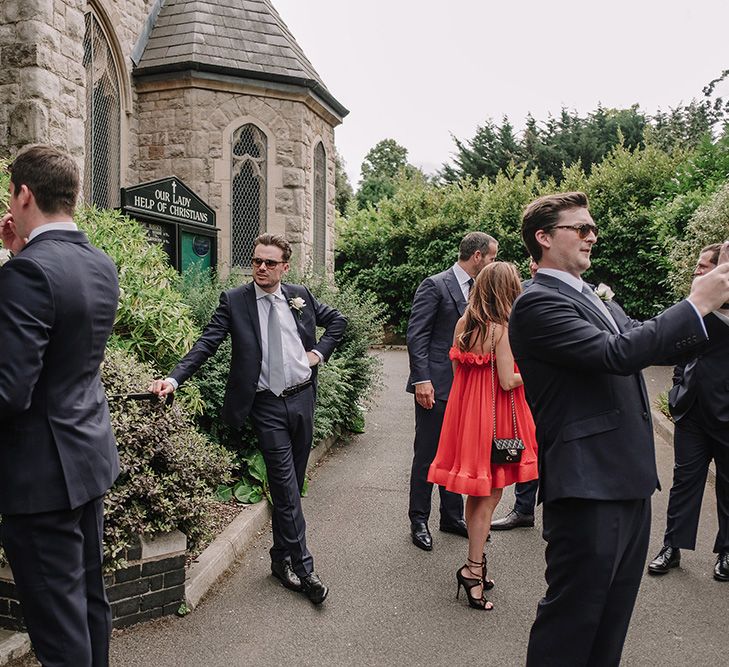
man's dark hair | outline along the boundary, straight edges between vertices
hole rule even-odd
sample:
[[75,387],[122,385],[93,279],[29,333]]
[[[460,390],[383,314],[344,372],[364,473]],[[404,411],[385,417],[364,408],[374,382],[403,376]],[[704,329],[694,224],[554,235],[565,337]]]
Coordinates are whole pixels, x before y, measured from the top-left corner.
[[459,247],[459,260],[466,261],[471,258],[476,251],[480,251],[483,255],[487,254],[491,243],[497,243],[493,237],[483,232],[469,232],[461,241]]
[[265,233],[258,236],[254,241],[254,250],[257,245],[275,246],[281,249],[283,253],[282,257],[283,261],[288,262],[291,256],[292,252],[291,246],[284,236],[269,233]]
[[567,192],[544,196],[533,201],[525,208],[522,219],[522,238],[528,252],[538,263],[542,256],[542,247],[535,238],[536,232],[541,229],[548,230],[556,225],[559,216],[562,211],[577,208],[588,208],[588,199],[585,193],[579,192]]
[[27,147],[20,151],[8,168],[15,193],[24,185],[33,193],[37,205],[41,212],[47,215],[61,213],[72,216],[75,208],[79,192],[80,180],[78,166],[70,155],[52,146],[39,144]]
[[705,247],[700,251],[699,256],[707,252],[712,252],[709,260],[712,264],[717,265],[718,263],[719,256],[723,243],[714,243],[716,244],[711,244]]

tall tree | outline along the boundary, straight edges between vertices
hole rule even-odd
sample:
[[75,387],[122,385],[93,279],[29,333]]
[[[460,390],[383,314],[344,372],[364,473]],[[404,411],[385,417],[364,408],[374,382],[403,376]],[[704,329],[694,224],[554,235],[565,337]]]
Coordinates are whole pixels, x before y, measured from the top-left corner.
[[397,177],[402,174],[411,175],[419,171],[407,162],[408,150],[393,139],[384,139],[377,143],[366,155],[361,166],[361,179],[356,197],[359,208],[364,208],[370,205],[374,205],[383,199],[390,197],[395,193]]

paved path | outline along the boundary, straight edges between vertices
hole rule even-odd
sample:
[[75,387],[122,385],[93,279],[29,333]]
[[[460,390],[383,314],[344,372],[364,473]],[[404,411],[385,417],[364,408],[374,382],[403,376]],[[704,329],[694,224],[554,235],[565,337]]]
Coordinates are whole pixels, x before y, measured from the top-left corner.
[[[426,554],[410,544],[406,512],[408,478],[413,428],[412,398],[404,393],[407,359],[403,351],[383,351],[385,386],[368,417],[367,432],[335,451],[316,472],[304,507],[309,524],[308,536],[317,571],[331,587],[330,597],[321,608],[315,608],[303,597],[285,590],[269,576],[269,533],[261,535],[235,570],[210,593],[194,613],[184,618],[170,618],[115,633],[112,645],[113,666],[162,666],[314,665],[325,666],[372,665],[523,665],[529,629],[543,588],[543,544],[538,528],[496,534],[488,549],[491,573],[498,583],[491,595],[497,609],[489,613],[469,609],[463,599],[455,601],[455,570],[464,560],[466,543],[463,538],[434,532],[435,550]],[[707,489],[697,551],[684,553],[683,568],[659,579],[645,577],[624,655],[623,665],[705,666],[726,664],[729,586],[711,579],[713,533],[717,524],[712,489]],[[666,490],[654,496],[654,524],[651,555],[661,544],[673,452],[668,444],[658,441],[659,467]],[[659,371],[649,383],[652,393],[660,391],[668,375]],[[512,501],[509,493],[496,513],[501,515]],[[438,516],[431,517],[431,527],[438,527]]]

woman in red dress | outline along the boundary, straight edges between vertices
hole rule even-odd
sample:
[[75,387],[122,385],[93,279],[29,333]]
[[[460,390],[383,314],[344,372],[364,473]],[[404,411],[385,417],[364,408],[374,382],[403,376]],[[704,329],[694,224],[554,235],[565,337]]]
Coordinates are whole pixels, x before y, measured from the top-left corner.
[[[445,487],[450,491],[468,495],[465,512],[469,538],[467,563],[456,572],[459,594],[461,586],[465,588],[470,606],[488,611],[494,607],[484,596],[484,591],[493,587],[493,582],[487,579],[487,566],[484,548],[489,533],[492,515],[506,485],[537,479],[537,450],[534,422],[526,402],[522,379],[515,365],[508,338],[508,318],[514,301],[521,291],[519,275],[514,265],[506,262],[493,262],[485,267],[476,278],[465,313],[457,323],[450,355],[454,370],[454,380],[447,405],[436,456],[429,470],[428,481]],[[491,451],[494,428],[494,410],[496,415],[496,438],[520,437],[525,446],[519,463],[491,464]],[[514,413],[518,434],[514,434]]]

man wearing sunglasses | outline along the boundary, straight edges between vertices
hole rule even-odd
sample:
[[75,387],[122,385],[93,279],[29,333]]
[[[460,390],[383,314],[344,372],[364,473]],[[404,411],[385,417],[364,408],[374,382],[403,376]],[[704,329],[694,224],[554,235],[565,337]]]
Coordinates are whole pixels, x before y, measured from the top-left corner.
[[522,225],[523,242],[539,267],[531,287],[516,300],[510,319],[510,340],[535,419],[539,444],[539,496],[543,506],[543,534],[547,544],[547,592],[540,602],[530,636],[527,666],[618,665],[645,563],[650,529],[650,497],[658,485],[649,402],[641,372],[646,366],[680,356],[708,338],[702,318],[729,299],[729,263],[695,280],[689,298],[644,323],[631,320],[615,302],[602,302],[580,276],[590,267],[590,256],[598,234],[584,193],[572,192],[541,197],[525,208]]
[[[263,234],[255,240],[252,260],[253,282],[222,293],[218,307],[199,340],[165,380],[156,380],[149,389],[161,396],[169,394],[196,372],[205,361],[214,354],[227,335],[231,335],[232,355],[222,414],[226,422],[239,429],[250,415],[266,465],[273,506],[271,562],[272,573],[287,588],[304,593],[314,604],[320,604],[327,597],[328,589],[313,571],[313,559],[306,545],[305,524],[300,498],[313,436],[313,420],[318,364],[327,360],[342,339],[347,323],[339,311],[317,301],[305,286],[280,282],[289,268],[291,247],[283,235]],[[316,341],[316,327],[324,328],[324,334]]]

